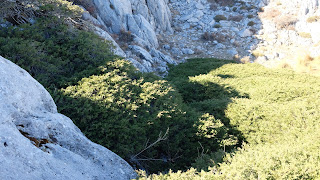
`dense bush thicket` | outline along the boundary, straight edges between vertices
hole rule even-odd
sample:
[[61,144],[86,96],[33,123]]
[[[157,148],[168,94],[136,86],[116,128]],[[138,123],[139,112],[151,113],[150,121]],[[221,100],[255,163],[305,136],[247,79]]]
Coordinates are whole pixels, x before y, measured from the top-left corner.
[[[210,167],[208,172],[198,172],[194,169],[183,172],[146,176],[142,174],[143,179],[147,178],[158,179],[316,179],[320,177],[320,156],[319,152],[320,142],[319,136],[320,132],[320,99],[320,82],[318,77],[299,74],[289,71],[268,69],[256,64],[227,64],[217,68],[217,61],[212,59],[195,59],[173,68],[169,75],[170,81],[175,84],[183,83],[176,88],[190,101],[190,106],[197,107],[200,111],[209,112],[216,112],[224,98],[231,99],[225,110],[225,120],[228,119],[231,126],[235,127],[244,136],[246,143],[242,147],[233,153],[227,154],[218,166]],[[186,88],[182,86],[185,79],[193,83],[201,85],[204,99],[196,97],[192,102],[186,91],[193,92],[192,88]],[[214,84],[218,84],[228,91],[217,92]],[[214,160],[208,153],[206,158]]]
[[[150,74],[140,74],[128,61],[120,60],[111,54],[109,44],[91,33],[79,30],[64,24],[65,20],[48,15],[37,19],[35,24],[22,24],[18,26],[0,27],[0,54],[27,70],[30,74],[46,87],[54,98],[60,112],[70,117],[86,136],[92,140],[108,148],[123,157],[134,166],[152,172],[165,171],[170,168],[175,170],[189,168],[202,151],[220,151],[226,147],[230,150],[236,143],[236,137],[228,135],[229,128],[218,119],[207,113],[198,112],[185,104],[180,94],[168,82]],[[163,140],[148,148],[147,147],[158,140],[160,134]],[[39,8],[50,12],[51,5]],[[218,153],[216,159],[221,159],[222,155]],[[225,144],[229,141],[233,143]]]
[[12,26],[8,28],[1,28],[0,35],[0,47],[1,55],[16,63],[26,70],[46,87],[54,86],[56,88],[66,87],[71,84],[74,84],[83,77],[96,73],[98,73],[98,67],[103,64],[108,60],[112,59],[113,55],[110,51],[110,47],[108,43],[102,43],[100,39],[90,33],[69,28],[65,25],[57,18],[52,17],[50,18],[46,18],[38,19],[34,25],[26,24],[18,26]]

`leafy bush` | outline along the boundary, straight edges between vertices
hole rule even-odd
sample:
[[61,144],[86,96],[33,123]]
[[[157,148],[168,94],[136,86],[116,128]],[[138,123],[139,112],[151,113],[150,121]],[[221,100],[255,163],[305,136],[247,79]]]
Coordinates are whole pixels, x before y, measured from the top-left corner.
[[250,26],[254,26],[255,24],[255,22],[253,21],[249,21],[247,25]]
[[34,25],[27,24],[23,24],[18,27],[0,28],[0,51],[1,55],[9,59],[26,70],[46,87],[61,88],[75,83],[83,77],[93,74],[98,73],[98,67],[107,61],[112,59],[113,55],[110,50],[110,44],[103,42],[96,36],[90,33],[73,29],[63,24],[59,19],[53,17],[51,18],[46,18],[38,19]]
[[[229,130],[220,121],[215,119],[212,115],[200,113],[190,108],[183,102],[180,94],[166,81],[160,79],[151,74],[140,74],[129,62],[122,60],[117,60],[110,51],[110,44],[91,33],[78,30],[64,24],[64,20],[50,16],[37,19],[35,24],[24,24],[7,28],[1,27],[0,32],[0,54],[27,70],[30,74],[46,87],[54,98],[60,112],[69,116],[82,131],[86,135],[92,140],[106,147],[120,155],[137,168],[141,168],[152,172],[165,171],[170,168],[175,170],[189,168],[198,156],[198,150],[202,143],[204,148],[213,151],[217,151],[223,147],[222,141],[230,137],[225,133]],[[145,150],[146,147],[157,140],[160,133],[164,134],[169,127],[168,138]]]
[[[191,151],[196,151],[193,140],[198,138],[193,137],[197,132],[193,126],[197,117],[185,108],[182,104],[180,97],[168,83],[162,80],[158,80],[151,82],[146,81],[136,73],[129,74],[131,65],[126,61],[115,61],[104,66],[102,75],[82,79],[78,85],[69,87],[64,90],[64,95],[68,97],[60,107],[63,113],[69,115],[89,138],[94,141],[107,147],[137,166],[137,167],[154,171],[165,169],[175,161],[179,162],[181,159],[176,159],[180,156],[185,157],[193,157]],[[157,140],[159,134],[164,132],[169,128],[168,140],[157,144],[152,148],[145,151],[137,157],[134,156],[148,145]],[[184,165],[189,164],[187,159],[183,158],[182,160]],[[155,161],[150,164],[149,161]]]
[[[14,62],[28,71],[49,90],[62,113],[68,115],[90,139],[107,147],[124,158],[136,167],[152,172],[163,172],[163,174],[148,176],[141,171],[141,178],[164,179],[314,179],[320,176],[320,159],[318,151],[320,146],[320,126],[318,122],[320,118],[320,87],[319,78],[295,73],[290,71],[266,69],[256,64],[237,64],[233,62],[214,59],[194,59],[171,69],[167,79],[163,80],[151,74],[141,74],[127,61],[118,59],[110,53],[110,45],[91,33],[77,30],[64,24],[64,20],[51,16],[49,12],[47,17],[39,18],[34,25],[27,24],[6,28],[0,27],[0,54]],[[300,62],[308,65],[318,62],[316,57]],[[185,172],[179,171],[168,171],[170,168],[174,170],[191,168]],[[148,148],[152,144],[159,139],[159,133],[162,140]],[[51,6],[45,6],[42,10],[49,11]],[[59,14],[60,10],[52,9]]]
[[[191,82],[202,85],[202,98],[197,98],[189,102],[191,107],[196,106],[201,112],[212,112],[218,118],[220,112],[222,122],[228,119],[231,127],[236,127],[241,133],[247,143],[233,153],[217,156],[217,152],[212,154],[208,152],[199,157],[194,165],[208,171],[197,172],[194,168],[184,172],[171,172],[164,174],[145,176],[142,172],[141,179],[317,179],[320,175],[320,156],[318,152],[320,145],[319,137],[320,127],[318,121],[320,117],[320,92],[319,78],[295,73],[290,71],[266,69],[258,64],[233,64],[217,65],[220,61],[209,59],[194,59],[173,69],[169,75],[182,93],[184,98],[191,99],[187,94],[191,94],[188,88],[183,87],[179,79],[183,76],[188,75]],[[224,112],[215,110],[219,99],[226,99]],[[219,84],[225,91],[214,88],[213,84]],[[206,169],[204,163],[213,166]],[[211,101],[217,104],[206,103]],[[194,69],[189,70],[190,66]]]
[[[219,120],[215,120],[213,116],[206,114],[202,115],[186,106],[182,101],[181,95],[175,91],[173,87],[163,80],[147,81],[140,75],[131,70],[131,65],[126,61],[121,60],[112,62],[103,67],[103,74],[82,79],[78,85],[69,87],[63,90],[65,96],[69,98],[63,98],[64,103],[59,106],[64,114],[68,114],[91,140],[103,145],[112,150],[133,164],[136,168],[145,169],[152,172],[163,171],[169,168],[177,170],[182,169],[191,165],[197,157],[198,148],[200,143],[207,149],[213,151],[222,149],[224,140],[231,138],[227,135],[228,129]],[[164,133],[169,128],[168,139],[157,144],[151,148],[144,151],[145,147],[158,140],[159,133]]]
[[254,15],[250,14],[246,16],[250,19],[254,17]]
[[227,20],[227,18],[223,15],[216,15],[214,18],[215,21],[218,22],[222,20]]

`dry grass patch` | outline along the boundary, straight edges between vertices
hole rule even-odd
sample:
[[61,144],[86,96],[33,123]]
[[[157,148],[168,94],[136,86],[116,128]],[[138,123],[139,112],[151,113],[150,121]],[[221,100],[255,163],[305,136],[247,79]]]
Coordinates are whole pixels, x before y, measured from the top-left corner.
[[[302,73],[306,73],[314,75],[320,75],[320,56],[316,57],[311,57],[308,53],[304,52],[299,52],[293,60],[293,61],[288,59],[281,62],[278,67],[281,68],[291,69],[297,72]],[[291,62],[291,63],[288,62],[292,61]]]
[[274,21],[276,25],[277,29],[284,29],[293,30],[295,29],[295,25],[297,21],[297,18],[291,15],[282,15],[274,19]]
[[264,56],[264,51],[259,49],[260,50],[257,49],[252,51],[252,55],[256,57],[256,58],[259,57]]
[[238,61],[241,63],[246,64],[251,62],[250,59],[250,57],[249,56],[245,56],[243,57]]
[[258,14],[260,18],[268,19],[271,20],[281,15],[281,13],[278,9],[272,8],[263,8],[262,12],[259,12]]
[[307,21],[309,23],[311,23],[320,21],[320,16],[312,16],[308,18]]
[[219,42],[219,43],[224,42],[229,38],[229,35],[227,34],[223,34],[218,32],[208,33],[210,32],[206,32],[202,35],[202,39],[205,40],[209,41],[213,41],[215,40]]
[[122,28],[119,35],[119,39],[120,41],[128,43],[133,41],[134,40],[134,36],[132,35],[131,31],[126,31],[123,29]]
[[304,73],[308,73],[320,75],[320,56],[314,58],[308,55],[304,54],[297,57],[296,62],[297,60],[296,71]]
[[300,37],[305,38],[311,38],[311,34],[306,32],[300,32],[298,33]]
[[293,30],[295,29],[295,25],[297,21],[297,19],[296,15],[282,14],[279,10],[274,7],[272,8],[264,8],[264,10],[263,12],[259,12],[258,14],[261,19],[267,19],[273,21],[278,29],[284,29]]

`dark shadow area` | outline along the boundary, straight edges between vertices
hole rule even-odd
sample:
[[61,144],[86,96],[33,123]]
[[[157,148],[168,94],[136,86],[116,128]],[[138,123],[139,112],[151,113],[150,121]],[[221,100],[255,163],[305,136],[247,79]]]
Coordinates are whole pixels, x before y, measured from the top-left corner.
[[[171,69],[167,78],[167,80],[175,86],[175,87],[182,95],[184,102],[188,104],[190,107],[203,114],[208,113],[212,115],[217,119],[221,120],[225,126],[229,128],[228,133],[237,137],[238,139],[237,146],[240,147],[242,142],[245,141],[243,137],[239,131],[234,127],[230,126],[230,121],[225,115],[225,111],[227,108],[228,104],[232,102],[232,98],[249,98],[249,94],[241,94],[234,89],[230,87],[226,87],[215,83],[210,82],[210,79],[203,80],[201,84],[202,79],[197,82],[189,80],[192,77],[199,77],[207,74],[214,70],[219,68],[226,64],[235,63],[234,61],[213,59],[191,59],[184,63],[172,68]],[[218,74],[217,77],[226,78],[233,78],[233,75],[223,74]],[[231,146],[226,149],[229,151],[233,150],[234,146]]]
[[226,78],[224,79],[229,78],[234,78],[234,76],[233,75],[221,74],[216,75],[222,78]]
[[[207,152],[216,153],[220,156],[225,155],[217,152],[229,152],[240,146],[243,139],[241,135],[235,128],[231,127],[228,120],[224,115],[224,111],[233,97],[243,97],[234,89],[224,87],[214,83],[202,84],[189,82],[189,75],[197,76],[203,72],[207,73],[233,61],[224,61],[213,59],[199,59],[190,61],[173,68],[168,77],[168,83],[158,78],[154,77],[146,81],[142,79],[141,75],[131,72],[128,64],[110,63],[105,67],[106,71],[100,75],[83,80],[80,84],[68,88],[62,93],[55,95],[57,104],[61,113],[69,116],[88,138],[110,149],[125,159],[135,168],[145,170],[149,173],[166,172],[170,169],[176,170],[186,170],[192,166],[197,158],[201,158],[201,149]],[[199,69],[191,68],[196,61],[200,61]],[[215,164],[195,165],[204,169]],[[216,94],[208,95],[208,88]],[[224,141],[233,142],[228,144],[223,143]],[[221,161],[223,158],[215,157]],[[168,135],[164,134],[168,129]],[[220,120],[223,124],[219,124]]]

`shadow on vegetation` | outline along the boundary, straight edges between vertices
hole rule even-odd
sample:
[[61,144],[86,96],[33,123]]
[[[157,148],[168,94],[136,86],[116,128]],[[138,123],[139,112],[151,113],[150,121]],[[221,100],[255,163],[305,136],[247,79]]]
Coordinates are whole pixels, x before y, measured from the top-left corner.
[[[199,112],[204,113],[208,113],[212,115],[217,119],[221,120],[229,129],[228,133],[237,137],[238,141],[237,146],[240,146],[242,141],[244,140],[240,132],[234,127],[229,124],[230,120],[225,116],[225,111],[227,108],[228,104],[232,102],[232,98],[249,98],[249,95],[245,94],[241,94],[231,87],[224,86],[211,82],[210,81],[210,77],[206,77],[205,75],[227,64],[236,62],[228,60],[208,59],[190,59],[187,63],[181,64],[176,67],[172,68],[167,78],[170,83],[174,84],[176,89],[181,93],[184,101],[186,103],[192,108]],[[233,75],[223,74],[218,74],[215,76],[222,78],[233,78]],[[232,150],[234,147],[231,146],[228,150]]]
[[[149,172],[165,172],[169,169],[178,170],[184,170],[194,166],[202,168],[213,164],[197,164],[197,159],[202,158],[203,153],[212,152],[230,151],[241,142],[241,135],[229,125],[223,114],[232,97],[239,97],[236,91],[212,83],[202,84],[190,82],[188,76],[197,76],[201,73],[207,73],[229,62],[216,60],[191,60],[174,68],[168,77],[169,83],[151,74],[142,74],[138,72],[126,61],[117,59],[110,51],[110,46],[94,35],[90,33],[70,28],[58,19],[53,17],[38,19],[35,24],[23,24],[18,26],[0,27],[0,54],[25,69],[36,79],[48,89],[54,99],[61,113],[69,116],[88,138],[108,148],[130,162],[134,167],[143,169]],[[224,153],[218,155],[212,158],[221,160]],[[210,99],[211,103],[204,103]],[[174,84],[178,91],[171,85]],[[214,100],[214,95],[219,97]]]

